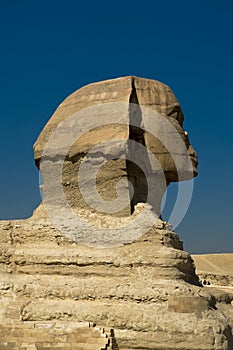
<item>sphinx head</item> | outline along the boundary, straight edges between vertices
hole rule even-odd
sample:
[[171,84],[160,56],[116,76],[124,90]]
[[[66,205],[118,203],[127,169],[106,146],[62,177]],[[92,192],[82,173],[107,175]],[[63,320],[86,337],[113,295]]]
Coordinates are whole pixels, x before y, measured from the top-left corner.
[[183,130],[183,114],[179,104],[169,87],[157,81],[130,76],[91,84],[79,89],[67,98],[57,109],[42,131],[34,146],[35,161],[42,174],[44,181],[44,192],[47,203],[57,206],[68,205],[73,208],[79,209],[86,208],[116,215],[130,215],[138,203],[149,203],[155,212],[160,216],[160,210],[162,198],[167,186],[172,182],[182,181],[190,179],[197,175],[197,155],[190,143],[187,132]]

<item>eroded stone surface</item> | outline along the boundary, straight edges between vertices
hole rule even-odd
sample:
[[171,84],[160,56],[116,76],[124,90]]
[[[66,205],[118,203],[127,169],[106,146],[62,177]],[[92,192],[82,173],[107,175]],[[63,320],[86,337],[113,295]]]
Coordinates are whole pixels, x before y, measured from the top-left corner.
[[[200,349],[231,349],[231,326],[233,310],[231,303],[233,295],[227,297],[200,287],[190,255],[182,250],[182,244],[169,225],[161,221],[145,235],[133,243],[121,247],[100,249],[92,248],[73,242],[56,230],[41,207],[35,212],[33,217],[27,220],[9,221],[1,221],[0,234],[1,243],[0,268],[1,281],[0,288],[0,324],[22,324],[29,322],[59,323],[90,322],[113,328],[119,349]],[[102,217],[108,225],[111,217]],[[91,219],[95,221],[95,216]]]

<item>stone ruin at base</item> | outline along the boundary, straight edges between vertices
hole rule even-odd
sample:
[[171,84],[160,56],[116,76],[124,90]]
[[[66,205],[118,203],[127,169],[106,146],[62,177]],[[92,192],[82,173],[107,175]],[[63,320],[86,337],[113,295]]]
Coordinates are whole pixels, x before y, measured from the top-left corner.
[[[197,157],[182,127],[183,115],[175,96],[167,86],[156,81],[134,77],[126,77],[88,85],[69,96],[58,108],[40,135],[35,145],[35,160],[44,180],[42,187],[44,201],[28,220],[0,221],[0,349],[35,349],[39,350],[72,349],[110,349],[131,350],[135,349],[174,350],[228,350],[233,349],[233,338],[232,334],[233,320],[232,294],[204,288],[200,285],[192,258],[183,250],[182,243],[169,224],[159,219],[149,226],[146,219],[153,215],[159,218],[162,195],[170,182],[190,179],[197,174]],[[117,211],[111,209],[108,214],[98,208],[94,191],[84,191],[91,188],[92,178],[87,176],[82,181],[83,191],[77,179],[77,173],[83,162],[96,171],[96,187],[102,198],[110,206],[112,201],[118,209],[116,185],[120,181],[119,193],[124,195],[124,207]],[[87,128],[87,107],[94,110],[93,128]],[[139,164],[134,165],[135,142],[143,146],[139,150]],[[89,229],[73,223],[75,215],[79,215],[81,220],[89,224]],[[144,107],[149,108],[156,122],[148,125],[147,112]],[[81,131],[80,139],[71,139],[77,132],[73,117]],[[126,227],[124,236],[117,236],[114,232],[119,232]],[[51,138],[60,125],[59,137]],[[177,132],[167,130],[167,121]],[[186,147],[186,155],[183,149],[179,136]],[[135,224],[137,217],[142,214],[141,220]],[[103,227],[108,234],[101,236]],[[153,155],[159,160],[153,164]]]

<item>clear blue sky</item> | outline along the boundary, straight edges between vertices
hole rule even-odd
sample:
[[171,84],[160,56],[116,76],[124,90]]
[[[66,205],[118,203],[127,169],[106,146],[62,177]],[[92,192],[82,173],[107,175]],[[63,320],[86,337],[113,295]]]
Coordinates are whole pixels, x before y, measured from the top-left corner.
[[1,0],[0,5],[0,60],[1,132],[0,143],[1,161],[0,184],[0,219],[29,217],[40,201],[38,185],[38,172],[34,165],[32,146],[42,128],[60,102],[69,94],[87,83],[120,76],[133,75],[159,80],[169,85],[175,93],[185,113],[185,129],[189,131],[191,141],[200,156],[199,176],[195,182],[194,195],[187,215],[176,230],[184,241],[186,249],[192,252],[233,252],[233,200],[232,177],[233,171],[232,154],[233,136],[233,2],[229,0],[203,0],[189,1],[185,0],[149,1],[112,1],[42,0]]

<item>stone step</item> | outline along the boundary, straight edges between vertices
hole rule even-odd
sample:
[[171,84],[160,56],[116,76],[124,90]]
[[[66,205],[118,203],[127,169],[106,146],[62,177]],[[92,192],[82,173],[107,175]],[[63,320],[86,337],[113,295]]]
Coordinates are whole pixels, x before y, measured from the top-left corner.
[[39,341],[44,342],[42,341],[51,342],[55,342],[59,341],[61,337],[64,338],[65,342],[69,343],[71,342],[80,343],[84,343],[88,342],[91,344],[103,344],[107,343],[108,339],[109,338],[94,335],[93,337],[89,333],[89,335],[85,337],[81,335],[75,335],[71,334],[67,335],[65,334],[60,336],[53,337],[44,333],[45,334],[38,334],[34,333],[33,335],[28,335],[26,331],[25,333],[19,336],[18,337],[16,332],[14,335],[1,335],[0,333],[0,339],[2,342],[6,341],[6,342],[10,340],[19,342],[19,341],[23,342],[23,341],[27,340],[27,342]]
[[40,342],[32,343],[24,343],[20,344],[15,342],[2,342],[1,340],[0,345],[0,350],[107,350],[109,345],[105,344],[100,345],[102,344],[76,343],[60,343],[56,344],[52,343],[44,343]]
[[84,337],[81,335],[82,336],[76,335],[71,334],[67,336],[66,341],[68,343],[84,343],[96,344],[94,343],[101,344],[106,344],[108,342],[108,338],[106,337],[93,337],[89,335],[88,337]]
[[107,346],[99,346],[97,343],[96,345],[92,344],[82,343],[78,344],[74,343],[58,344],[56,344],[36,343],[36,350],[82,350],[103,350],[107,349]]

